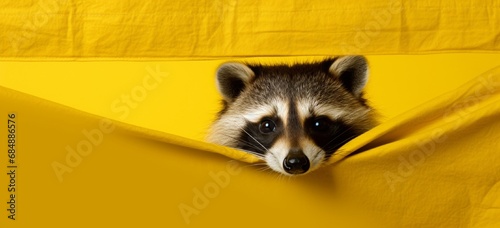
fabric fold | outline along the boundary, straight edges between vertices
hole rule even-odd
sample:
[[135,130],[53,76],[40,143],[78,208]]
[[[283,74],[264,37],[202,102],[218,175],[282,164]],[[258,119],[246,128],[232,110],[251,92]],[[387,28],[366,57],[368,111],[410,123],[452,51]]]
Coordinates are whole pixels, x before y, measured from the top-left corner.
[[[498,223],[498,203],[500,175],[498,171],[500,145],[499,141],[500,123],[500,68],[496,68],[479,76],[465,85],[386,122],[343,146],[326,166],[305,176],[289,179],[276,177],[275,173],[262,171],[255,157],[239,151],[111,120],[70,108],[2,87],[0,91],[1,113],[7,116],[15,115],[18,144],[17,158],[22,192],[18,207],[23,209],[23,215],[34,219],[22,219],[12,227],[23,227],[38,224],[64,226],[90,214],[86,208],[93,207],[92,201],[99,201],[101,206],[111,210],[102,224],[114,224],[117,218],[129,224],[160,224],[175,226],[190,224],[194,227],[219,224],[221,213],[228,217],[227,224],[239,224],[245,215],[257,209],[267,219],[277,216],[289,216],[290,212],[274,209],[291,207],[298,202],[304,210],[292,216],[307,215],[319,225],[334,217],[336,224],[382,224],[386,227],[407,227],[440,225],[482,227]],[[127,197],[144,194],[143,188],[135,186],[136,180],[147,183],[148,194],[140,201],[123,202]],[[153,208],[148,221],[133,216],[135,207]],[[63,219],[45,219],[48,215],[44,211],[57,212]],[[311,224],[310,220],[299,220],[292,224]],[[89,219],[79,224],[86,226],[96,220]],[[281,220],[270,220],[270,224],[284,224]],[[249,221],[247,225],[257,225],[259,221]],[[288,197],[297,198],[292,205]],[[276,206],[262,208],[263,203]],[[0,136],[7,139],[6,130]],[[257,193],[267,191],[266,197]],[[8,165],[2,159],[2,167]],[[202,216],[201,212],[211,215]]]

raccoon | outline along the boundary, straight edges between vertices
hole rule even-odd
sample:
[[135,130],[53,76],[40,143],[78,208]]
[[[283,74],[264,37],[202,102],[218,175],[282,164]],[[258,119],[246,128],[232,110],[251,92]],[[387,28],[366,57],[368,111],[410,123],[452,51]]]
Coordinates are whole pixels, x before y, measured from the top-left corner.
[[363,97],[363,92],[368,76],[368,65],[364,56],[343,56],[327,58],[322,61],[304,63],[271,65],[247,64],[232,62],[222,64],[218,69],[216,75],[217,87],[223,98],[223,106],[212,126],[207,138],[209,142],[239,149],[258,156],[273,170],[286,175],[298,175],[307,173],[318,168],[344,144],[375,126],[374,112]]

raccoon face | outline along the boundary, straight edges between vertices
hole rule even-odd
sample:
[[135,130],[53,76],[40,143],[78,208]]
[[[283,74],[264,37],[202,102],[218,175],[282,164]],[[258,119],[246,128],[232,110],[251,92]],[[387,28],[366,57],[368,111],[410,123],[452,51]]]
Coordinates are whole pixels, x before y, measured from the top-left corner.
[[319,62],[290,65],[247,65],[239,63],[226,63],[220,66],[217,72],[217,87],[223,97],[223,107],[212,127],[207,140],[210,142],[235,148],[254,154],[264,160],[271,169],[286,175],[303,174],[317,168],[345,143],[373,127],[375,123],[371,109],[361,95],[367,80],[367,62],[363,56],[345,56],[337,58],[332,58]]

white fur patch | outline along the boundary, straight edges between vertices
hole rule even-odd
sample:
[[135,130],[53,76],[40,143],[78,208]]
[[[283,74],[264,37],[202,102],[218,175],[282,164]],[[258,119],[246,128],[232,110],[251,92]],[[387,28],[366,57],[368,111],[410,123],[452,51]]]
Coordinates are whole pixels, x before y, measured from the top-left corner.
[[242,116],[248,121],[255,123],[260,121],[264,116],[268,116],[273,114],[275,109],[270,105],[265,105],[267,106],[262,106],[257,109],[249,111]]
[[245,126],[247,121],[258,123],[265,116],[277,115],[283,122],[286,127],[286,121],[288,113],[288,102],[280,99],[273,99],[267,104],[258,106],[250,109],[245,110],[244,114],[240,114],[242,110],[236,110],[230,109],[217,121],[212,125],[211,132],[207,137],[207,141],[217,144],[234,147],[238,144],[238,136],[242,134],[242,130]]
[[275,100],[274,103],[275,108],[276,108],[277,115],[283,122],[285,127],[286,125],[287,127],[287,122],[289,110],[289,102],[284,100]]
[[348,113],[345,109],[338,108],[328,105],[318,105],[320,106],[316,106],[314,109],[315,114],[321,116],[321,115],[328,116],[330,119],[335,120],[341,119],[343,117],[349,114]]
[[[283,166],[283,162],[288,154],[290,149],[290,146],[285,138],[280,138],[282,139],[277,140],[273,146],[269,149],[264,158],[268,166],[275,171],[285,175],[291,175],[284,170]],[[306,173],[316,169],[320,166],[325,157],[325,153],[322,149],[318,147],[311,141],[307,139],[303,139],[300,145],[304,153],[307,157],[310,163],[310,169]]]
[[207,141],[217,144],[222,145],[233,147],[237,146],[238,140],[236,137],[238,137],[246,123],[242,117],[237,115],[223,115],[219,121],[215,122],[211,129],[211,134],[208,135]]
[[300,119],[300,122],[303,123],[307,117],[311,116],[312,113],[311,112],[313,107],[317,106],[316,102],[313,101],[309,99],[304,99],[297,101],[297,104],[296,104],[298,115]]
[[310,99],[305,99],[297,101],[297,108],[299,116],[301,122],[304,122],[306,118],[310,117],[313,113],[318,116],[323,115],[328,117],[333,120],[341,119],[343,117],[349,114],[348,113],[348,112],[343,109],[335,107],[331,105],[324,105],[320,104],[317,102]]
[[246,119],[246,120],[255,123],[259,122],[263,117],[267,116],[276,115],[286,124],[287,114],[288,114],[289,106],[288,102],[283,100],[277,99],[272,99],[268,104],[262,105],[257,108],[250,110],[242,116]]
[[283,162],[285,158],[288,154],[290,147],[287,141],[283,139],[278,139],[271,148],[269,148],[268,152],[265,156],[265,160],[268,166],[275,171],[286,175],[290,175],[283,169]]
[[326,155],[324,151],[313,142],[308,139],[305,139],[301,141],[301,146],[304,153],[308,158],[310,162],[310,168],[308,172],[316,169],[319,168]]

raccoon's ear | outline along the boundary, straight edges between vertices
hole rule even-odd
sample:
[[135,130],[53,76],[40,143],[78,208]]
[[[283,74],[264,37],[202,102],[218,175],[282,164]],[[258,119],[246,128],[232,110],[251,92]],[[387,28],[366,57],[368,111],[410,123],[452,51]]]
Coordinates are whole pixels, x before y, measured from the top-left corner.
[[217,87],[219,91],[223,97],[225,101],[229,102],[233,102],[240,94],[248,84],[255,74],[249,67],[243,64],[239,63],[225,63],[218,68],[217,73]]
[[339,79],[342,83],[345,88],[357,97],[361,96],[363,90],[366,84],[368,77],[368,67],[367,60],[362,56],[342,56],[335,60],[329,69],[329,72]]

